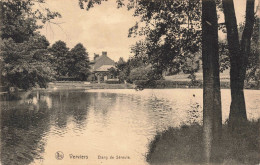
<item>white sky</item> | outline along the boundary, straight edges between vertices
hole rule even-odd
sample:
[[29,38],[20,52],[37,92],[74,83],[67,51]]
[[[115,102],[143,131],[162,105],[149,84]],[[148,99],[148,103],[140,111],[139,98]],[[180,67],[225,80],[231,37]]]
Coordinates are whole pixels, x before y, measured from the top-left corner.
[[[46,0],[46,7],[50,8],[52,12],[53,11],[59,12],[62,16],[62,18],[55,19],[54,22],[61,23],[59,26],[54,24],[48,25],[48,24],[41,30],[41,34],[45,35],[51,44],[59,40],[66,42],[68,47],[72,48],[78,43],[82,43],[86,48],[89,53],[89,56],[92,61],[94,52],[95,53],[101,54],[102,51],[107,51],[110,58],[116,61],[121,57],[127,59],[131,56],[130,51],[130,46],[138,40],[135,38],[128,38],[128,29],[134,25],[137,19],[132,16],[133,11],[127,11],[126,7],[121,8],[117,10],[116,4],[116,0],[110,0],[107,2],[102,2],[102,5],[97,5],[93,8],[88,11],[80,9],[78,4],[78,0]],[[236,13],[238,22],[242,22],[244,19],[246,3],[245,4],[246,0],[234,0]],[[223,16],[218,22],[224,22]]]

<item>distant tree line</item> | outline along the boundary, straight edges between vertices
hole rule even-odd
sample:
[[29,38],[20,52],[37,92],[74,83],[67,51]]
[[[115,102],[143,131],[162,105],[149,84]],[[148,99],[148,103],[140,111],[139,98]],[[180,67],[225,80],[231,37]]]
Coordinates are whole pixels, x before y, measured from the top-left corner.
[[65,42],[61,41],[57,41],[48,49],[50,54],[50,62],[55,70],[56,74],[55,78],[58,80],[66,79],[67,78],[71,78],[75,80],[83,81],[87,80],[87,79],[90,74],[89,58],[88,55],[86,48],[80,43],[79,43],[73,47],[70,51]]
[[135,57],[130,58],[126,61],[121,57],[117,63],[116,61],[115,68],[113,68],[109,69],[110,75],[111,73],[114,77],[118,77],[118,78],[121,83],[124,82],[132,83],[136,80],[158,80],[162,78],[162,75],[157,73],[155,69],[153,69],[151,64],[147,63],[143,60],[141,58]]

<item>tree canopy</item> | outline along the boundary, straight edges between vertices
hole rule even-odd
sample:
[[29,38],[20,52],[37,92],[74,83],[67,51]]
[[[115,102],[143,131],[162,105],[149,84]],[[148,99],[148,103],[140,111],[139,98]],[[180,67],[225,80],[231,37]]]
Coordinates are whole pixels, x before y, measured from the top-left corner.
[[38,5],[45,3],[44,0],[8,0],[0,2],[1,16],[1,22],[0,33],[2,42],[1,45],[0,57],[1,61],[1,84],[8,86],[12,86],[24,89],[28,89],[34,87],[38,85],[41,87],[46,87],[48,82],[52,79],[54,73],[52,68],[48,60],[49,56],[47,48],[49,44],[45,37],[41,36],[37,31],[39,29],[43,27],[36,22],[41,20],[43,24],[51,20],[60,15],[60,14],[56,12],[52,12],[47,8],[42,10],[34,6],[37,4]]
[[75,47],[71,49],[66,60],[67,65],[68,69],[68,76],[74,77],[78,80],[86,80],[90,73],[89,67],[89,59],[87,51],[85,47],[80,43],[78,43]]
[[60,41],[56,41],[49,49],[50,54],[51,56],[50,60],[52,64],[55,69],[56,73],[57,73],[56,78],[60,78],[67,75],[68,73],[68,67],[66,61],[67,58],[69,53],[69,49],[64,41],[58,40]]
[[0,55],[3,61],[3,65],[1,69],[1,77],[2,85],[10,86],[14,86],[23,89],[28,89],[35,86],[46,87],[47,83],[52,80],[55,73],[49,62],[49,54],[47,50],[49,43],[46,38],[40,35],[36,35],[29,38],[29,40],[21,43],[17,43],[11,39],[4,40],[1,46],[1,50]]

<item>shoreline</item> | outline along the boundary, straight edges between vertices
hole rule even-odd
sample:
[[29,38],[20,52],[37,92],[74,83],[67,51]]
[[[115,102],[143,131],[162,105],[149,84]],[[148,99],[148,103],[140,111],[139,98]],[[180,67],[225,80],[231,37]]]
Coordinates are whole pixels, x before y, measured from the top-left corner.
[[[203,82],[199,81],[193,85],[191,82],[187,81],[172,81],[158,80],[151,83],[150,83],[146,81],[136,81],[132,84],[128,83],[124,84],[113,84],[103,83],[97,84],[99,83],[94,83],[75,81],[61,81],[53,82],[49,83],[47,88],[45,89],[134,89],[138,90],[149,89],[174,89],[178,88],[183,89],[203,89]],[[220,84],[220,88],[223,89],[230,89],[230,83],[228,82],[221,82]],[[250,90],[260,90],[260,88],[256,87],[245,86],[244,90],[245,89]]]
[[[192,85],[191,82],[187,81],[175,81],[159,80],[155,81],[152,83],[147,83],[147,81],[140,80],[138,81],[137,81],[132,84],[128,83],[124,84],[124,83],[119,84],[115,84],[101,83],[100,84],[80,81],[59,81],[51,82],[49,83],[47,88],[42,88],[36,87],[29,90],[27,91],[40,90],[57,90],[76,89],[82,89],[86,90],[97,89],[134,89],[138,91],[140,91],[144,89],[203,89],[203,83],[202,81],[198,81],[195,85]],[[221,82],[220,87],[220,89],[230,89],[229,84],[229,82]],[[3,90],[3,88],[0,92],[0,95],[13,94],[17,92],[8,92],[8,90]],[[253,87],[245,86],[244,89],[247,90],[260,90],[260,88],[255,86]],[[18,90],[16,90],[20,92],[25,90],[19,89]]]

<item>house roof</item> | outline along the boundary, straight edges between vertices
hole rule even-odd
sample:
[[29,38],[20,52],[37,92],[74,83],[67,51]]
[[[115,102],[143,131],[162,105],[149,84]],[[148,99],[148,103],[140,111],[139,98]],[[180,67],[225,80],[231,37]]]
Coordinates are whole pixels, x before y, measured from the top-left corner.
[[92,71],[106,71],[110,68],[114,66],[115,66],[115,62],[106,55],[103,55],[95,59],[94,63],[93,64]]
[[102,66],[95,70],[96,71],[100,71],[98,72],[103,71],[108,71],[109,69],[114,67],[114,65],[104,65]]

